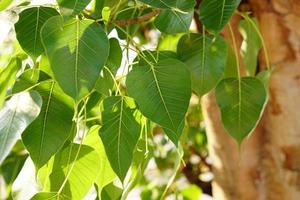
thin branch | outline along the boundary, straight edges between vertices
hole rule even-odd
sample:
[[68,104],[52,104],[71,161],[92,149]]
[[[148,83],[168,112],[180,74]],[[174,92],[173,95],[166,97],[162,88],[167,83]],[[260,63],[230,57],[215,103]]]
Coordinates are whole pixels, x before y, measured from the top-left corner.
[[136,18],[132,18],[127,20],[116,21],[112,22],[111,23],[118,26],[126,26],[130,24],[139,23],[146,21],[157,15],[161,12],[161,9],[154,9],[153,11],[142,16]]

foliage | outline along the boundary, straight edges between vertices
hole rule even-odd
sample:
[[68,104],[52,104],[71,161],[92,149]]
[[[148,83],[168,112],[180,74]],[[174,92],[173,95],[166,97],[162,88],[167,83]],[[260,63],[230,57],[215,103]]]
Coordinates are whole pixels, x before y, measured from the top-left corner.
[[[37,185],[26,197],[37,200],[48,199],[72,199],[79,200],[84,198],[99,199],[126,199],[133,189],[143,185],[139,196],[143,199],[163,199],[168,195],[175,195],[185,199],[198,199],[202,192],[198,185],[192,184],[180,187],[176,184],[181,176],[178,171],[184,172],[187,180],[193,183],[195,173],[203,172],[209,170],[209,166],[206,162],[207,153],[205,132],[202,122],[201,107],[199,103],[202,97],[211,91],[215,91],[217,103],[220,108],[223,126],[239,145],[255,128],[261,116],[268,98],[267,89],[271,69],[257,75],[257,57],[262,46],[266,57],[265,46],[255,20],[247,13],[235,13],[244,17],[239,26],[243,41],[240,53],[229,21],[239,5],[240,0],[203,0],[198,8],[196,0],[142,0],[138,1],[116,0],[57,0],[56,4],[32,6],[26,3],[17,5],[5,0],[0,2],[0,11],[18,13],[18,19],[15,24],[16,40],[22,49],[14,51],[10,59],[6,59],[7,66],[0,69],[0,150],[1,176],[5,177],[7,197],[19,198],[25,192],[18,187],[19,177],[32,163],[31,172],[35,174],[34,185],[23,185],[28,188]],[[162,174],[167,173],[167,180],[157,181],[149,180],[147,170],[153,161]],[[227,25],[231,34],[232,47],[220,33]],[[11,159],[20,160],[13,175],[10,170]],[[159,43],[150,49],[148,44],[153,44],[153,31]],[[182,165],[183,161],[193,169],[190,175]],[[193,20],[203,25],[196,30],[191,25]],[[239,63],[243,63],[247,72],[242,78],[243,70]],[[192,156],[199,158],[200,162],[189,161]],[[239,61],[239,52],[243,60]],[[26,161],[21,172],[21,166]]]

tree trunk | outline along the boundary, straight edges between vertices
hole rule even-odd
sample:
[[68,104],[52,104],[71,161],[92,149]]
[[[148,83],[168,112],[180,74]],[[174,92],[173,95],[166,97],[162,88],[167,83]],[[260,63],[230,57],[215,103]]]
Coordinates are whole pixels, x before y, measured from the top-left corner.
[[[274,70],[270,80],[270,88],[269,86],[270,99],[262,119],[256,130],[242,145],[241,151],[238,150],[237,145],[225,131],[221,123],[219,110],[216,105],[214,93],[213,92],[205,96],[202,100],[209,144],[209,151],[213,161],[213,170],[215,177],[213,184],[213,191],[214,199],[219,200],[300,200],[300,194],[300,79],[300,0],[249,0],[248,4],[251,8],[252,12],[259,22],[260,29],[264,37],[271,63]],[[265,64],[263,55],[260,55],[260,70],[264,68]]]

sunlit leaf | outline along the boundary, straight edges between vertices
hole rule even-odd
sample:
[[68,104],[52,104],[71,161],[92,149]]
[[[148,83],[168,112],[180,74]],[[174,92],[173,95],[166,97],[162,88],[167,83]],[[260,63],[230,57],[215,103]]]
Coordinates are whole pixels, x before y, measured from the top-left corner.
[[79,100],[91,92],[108,57],[109,51],[109,42],[105,33],[98,24],[91,20],[87,20],[71,19],[64,22],[62,17],[58,16],[50,19],[43,27],[41,32],[43,43],[45,47],[55,79],[57,80],[63,91],[77,101]]
[[264,86],[261,81],[256,78],[252,77],[244,77],[240,79],[234,78],[228,78],[221,81],[218,85],[216,89],[216,99],[219,106],[221,110],[222,121],[225,128],[230,135],[240,144],[243,140],[246,137],[253,131],[257,124],[261,116],[265,106],[266,102],[266,91]]
[[11,150],[17,141],[21,136],[22,133],[29,124],[39,115],[42,103],[42,99],[37,92],[23,93],[20,93],[13,96],[10,100],[6,102],[4,107],[0,112],[0,164],[4,160]]
[[62,91],[54,81],[50,80],[42,83],[34,89],[39,92],[43,99],[43,105],[41,109],[41,112],[36,120],[29,126],[27,128],[22,136],[22,140],[37,168],[39,168],[45,164],[49,160],[51,156],[58,152],[68,138],[70,137],[72,129],[73,107],[73,103],[72,99],[65,95]]
[[188,107],[191,94],[191,85],[190,74],[185,64],[173,58],[165,58],[161,57],[158,61],[142,58],[138,64],[134,65],[132,70],[129,73],[127,77],[126,83],[129,95],[136,100],[143,115],[145,116],[154,122],[169,130],[169,138],[177,145],[180,136],[182,132],[182,124]]
[[90,0],[57,0],[57,2],[60,8],[62,14],[68,16],[72,16],[77,15],[92,1]]
[[106,153],[110,162],[111,166],[120,179],[123,181],[131,164],[134,150],[139,138],[141,130],[141,127],[139,123],[140,113],[136,110],[136,106],[134,100],[128,97],[114,96],[116,97],[110,97],[105,99],[101,105],[102,109],[102,119],[103,125],[100,130],[100,135],[104,145]]

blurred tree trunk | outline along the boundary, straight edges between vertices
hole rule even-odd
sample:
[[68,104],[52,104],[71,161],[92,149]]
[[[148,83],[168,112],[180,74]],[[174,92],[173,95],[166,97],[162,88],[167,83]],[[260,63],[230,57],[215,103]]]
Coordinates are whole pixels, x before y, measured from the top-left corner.
[[[219,200],[300,200],[300,0],[249,0],[248,5],[254,15],[259,21],[259,25],[266,43],[271,63],[273,67],[274,71],[270,80],[270,100],[263,117],[258,127],[248,140],[244,141],[240,154],[236,144],[224,130],[220,120],[220,114],[215,101],[214,93],[207,94],[202,100],[208,137],[210,154],[213,160],[213,170],[215,177],[213,184],[213,191],[214,199]],[[260,70],[264,69],[265,64],[263,55],[260,55]],[[231,24],[237,24],[238,19],[234,18]]]

